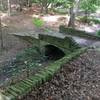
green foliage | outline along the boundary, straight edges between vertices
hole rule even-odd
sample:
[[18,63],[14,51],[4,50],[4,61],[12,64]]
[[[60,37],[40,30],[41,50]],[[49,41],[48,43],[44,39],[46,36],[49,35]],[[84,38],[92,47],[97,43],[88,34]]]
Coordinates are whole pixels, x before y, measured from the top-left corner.
[[[45,56],[42,50],[39,49],[41,48],[35,47],[30,47],[32,48],[25,49],[24,52],[21,53],[16,56],[17,63],[18,62],[22,62],[24,65],[25,62],[29,63],[29,65],[36,63],[37,61],[37,63],[42,61],[45,60]],[[33,62],[34,62],[35,63],[33,63]]]
[[37,0],[32,0],[32,3],[37,3]]
[[33,21],[32,21],[35,26],[39,28],[43,26],[44,25],[44,21],[42,19],[38,18],[34,18]]
[[85,16],[79,16],[81,17],[77,17],[77,20],[82,22],[85,23],[90,23],[90,18]]
[[99,30],[96,32],[97,36],[99,36],[100,38],[100,30]]
[[100,24],[100,19],[99,19],[94,18],[90,20],[92,21],[96,24]]
[[100,1],[98,0],[81,0],[80,6],[82,10],[83,9],[85,11],[91,12],[95,12],[100,5]]
[[69,8],[73,5],[74,1],[75,0],[54,0],[54,3],[57,7],[62,6],[63,9],[66,8],[68,9]]
[[[16,60],[14,65],[12,66],[17,66],[14,68],[18,68],[17,71],[18,69],[17,74],[18,75],[20,72],[21,74],[23,69],[27,70],[27,74],[26,72],[27,76],[29,76],[30,71],[33,70],[37,71],[42,68],[42,63],[45,62],[46,58],[45,54],[44,54],[43,50],[42,50],[38,47],[33,47],[26,49],[21,53],[16,56]],[[13,73],[15,74],[15,72]],[[13,75],[15,76],[16,76],[16,75]]]

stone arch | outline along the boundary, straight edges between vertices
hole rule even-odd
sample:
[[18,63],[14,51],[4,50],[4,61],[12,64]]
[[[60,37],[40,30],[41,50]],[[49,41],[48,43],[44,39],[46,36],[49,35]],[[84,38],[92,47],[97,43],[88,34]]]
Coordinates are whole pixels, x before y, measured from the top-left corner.
[[60,49],[61,48],[54,46],[56,45],[48,44],[44,46],[45,50],[45,57],[46,55],[47,59],[52,60],[57,60],[65,56],[65,55],[64,51]]

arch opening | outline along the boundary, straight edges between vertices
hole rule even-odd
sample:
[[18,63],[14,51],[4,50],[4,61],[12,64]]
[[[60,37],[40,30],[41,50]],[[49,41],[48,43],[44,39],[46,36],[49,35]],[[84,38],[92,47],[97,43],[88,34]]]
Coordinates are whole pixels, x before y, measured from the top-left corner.
[[56,60],[60,59],[65,56],[65,54],[62,50],[55,46],[51,45],[46,45],[45,48],[45,56],[46,56],[48,60]]

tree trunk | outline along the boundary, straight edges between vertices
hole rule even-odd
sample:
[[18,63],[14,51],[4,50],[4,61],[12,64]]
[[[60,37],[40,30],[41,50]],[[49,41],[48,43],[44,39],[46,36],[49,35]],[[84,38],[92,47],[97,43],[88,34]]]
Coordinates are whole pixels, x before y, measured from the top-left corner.
[[78,11],[79,6],[80,2],[80,0],[74,0],[72,7],[70,9],[70,19],[68,25],[68,27],[70,27],[74,28],[75,26],[75,17]]
[[41,4],[41,13],[43,13],[43,6]]
[[1,43],[0,41],[1,49],[3,49],[4,48],[3,43],[3,37],[2,28],[1,19],[1,15],[0,17],[0,39]]
[[19,11],[21,12],[23,7],[22,0],[19,0],[19,6],[20,4]]
[[11,14],[11,7],[10,0],[8,0],[8,16],[12,15]]
[[3,0],[0,1],[0,6],[1,6],[0,10],[3,10],[4,6],[3,8]]
[[89,14],[88,10],[85,10],[85,23],[86,23],[90,22],[88,20]]
[[32,6],[32,0],[28,0],[27,2],[27,6],[30,7]]
[[70,10],[70,17],[68,25],[68,27],[73,27],[74,29],[75,25],[75,18],[74,7],[71,7]]
[[45,14],[48,14],[48,6],[46,4],[45,9]]
[[45,14],[49,13],[48,12],[48,0],[42,0],[41,3],[41,12]]

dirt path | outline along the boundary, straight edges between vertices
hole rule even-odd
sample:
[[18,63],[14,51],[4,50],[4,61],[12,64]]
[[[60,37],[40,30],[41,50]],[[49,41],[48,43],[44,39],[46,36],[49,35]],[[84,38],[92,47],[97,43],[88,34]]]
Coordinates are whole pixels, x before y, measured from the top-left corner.
[[33,90],[28,96],[21,100],[24,100],[57,100],[100,100],[100,51],[99,51],[92,49],[83,54],[78,58],[74,60],[68,64],[63,65],[63,66],[59,72],[55,75],[51,81],[47,82],[40,87],[36,89]]

